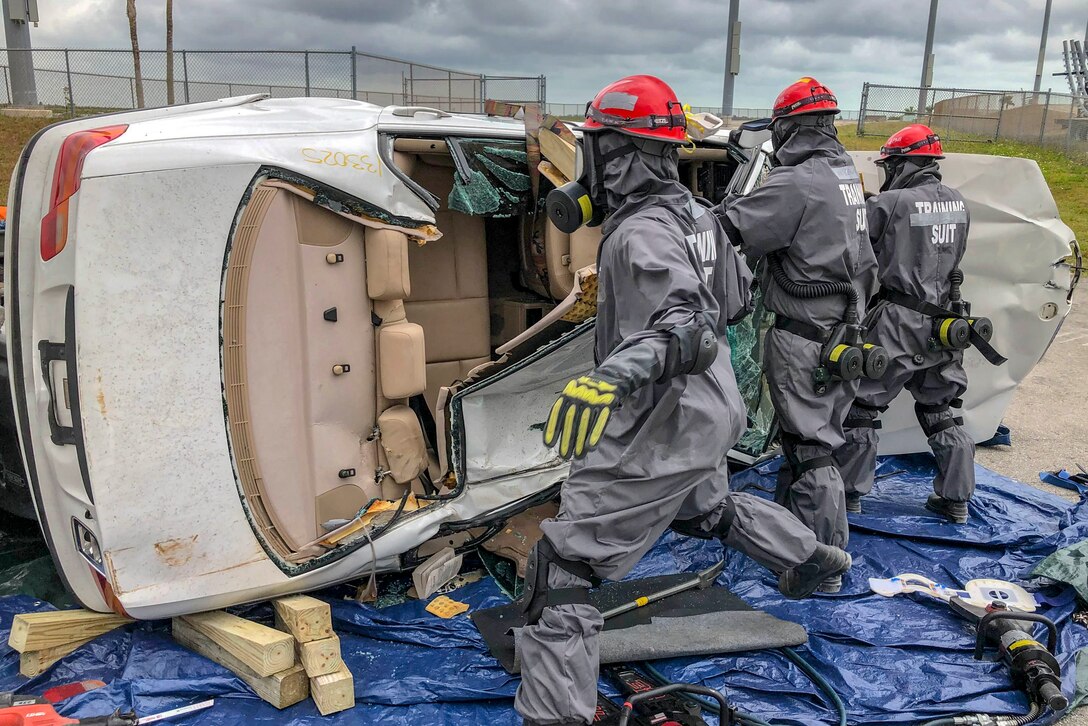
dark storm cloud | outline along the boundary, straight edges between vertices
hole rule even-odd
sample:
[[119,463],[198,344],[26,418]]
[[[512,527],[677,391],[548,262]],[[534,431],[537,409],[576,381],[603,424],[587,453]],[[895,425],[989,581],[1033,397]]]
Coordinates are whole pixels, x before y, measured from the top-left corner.
[[[476,72],[547,75],[549,101],[583,102],[604,83],[631,72],[655,72],[670,81],[691,103],[711,105],[720,103],[726,9],[724,0],[597,2],[593,0],[369,0],[190,0],[175,3],[175,45],[180,48],[277,48],[346,49],[355,45],[359,50]],[[847,107],[856,107],[863,81],[915,85],[919,78],[929,0],[742,0],[742,73],[737,82],[736,105],[766,107],[780,88],[805,73],[817,76],[836,89]],[[1031,89],[1045,0],[940,0],[934,84],[978,88]],[[38,47],[126,47],[127,33],[123,0],[39,0],[43,22],[33,35]],[[1064,81],[1049,74],[1060,69],[1061,40],[1083,36],[1088,7],[1084,0],[1054,0],[1043,89],[1065,90]],[[142,46],[162,48],[163,0],[138,0]]]

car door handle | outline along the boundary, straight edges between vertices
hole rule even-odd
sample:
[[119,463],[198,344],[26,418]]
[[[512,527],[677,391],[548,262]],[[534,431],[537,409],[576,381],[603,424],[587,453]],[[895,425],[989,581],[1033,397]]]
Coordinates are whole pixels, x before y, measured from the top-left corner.
[[41,364],[42,375],[49,393],[50,404],[48,411],[48,421],[50,429],[50,436],[53,443],[60,446],[76,444],[76,435],[74,427],[61,425],[58,414],[58,403],[56,399],[56,388],[53,381],[52,370],[52,362],[63,362],[65,370],[65,379],[70,386],[74,372],[69,364],[68,347],[67,342],[58,343],[47,340],[41,340],[38,344],[38,348]]
[[[39,340],[38,347],[42,376],[48,389],[50,402],[48,413],[51,441],[57,446],[72,445],[77,446],[82,434],[77,420],[80,415],[75,354],[75,310],[74,287],[69,286],[66,294],[64,322],[64,342],[55,342],[48,340]],[[53,362],[64,362],[66,407],[71,411],[72,426],[62,426],[58,414],[57,387],[53,384]],[[81,469],[83,462],[83,452],[80,450]]]
[[[69,286],[66,294],[64,324],[64,342],[39,340],[38,347],[42,376],[49,392],[48,421],[51,441],[58,446],[75,445],[80,473],[88,501],[93,504],[94,498],[89,479],[88,464],[84,445],[76,361],[75,296],[74,287]],[[54,362],[64,362],[65,403],[71,414],[71,427],[60,424],[58,413],[57,388],[54,384],[53,367]]]

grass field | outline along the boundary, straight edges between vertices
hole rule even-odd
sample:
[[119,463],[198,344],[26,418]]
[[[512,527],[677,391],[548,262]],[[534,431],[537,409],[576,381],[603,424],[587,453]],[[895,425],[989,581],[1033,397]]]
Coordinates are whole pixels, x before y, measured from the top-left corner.
[[56,121],[55,119],[0,117],[0,204],[7,204],[9,180],[23,148],[32,136],[40,129]]
[[[980,143],[951,142],[945,145],[946,152],[977,153],[1031,158],[1037,161],[1057,203],[1063,221],[1072,228],[1083,249],[1088,251],[1088,164],[1077,163],[1055,151],[1029,144],[1009,141]],[[0,200],[6,203],[9,182],[12,170],[24,145],[36,131],[53,121],[45,119],[0,117]],[[847,148],[853,150],[877,150],[885,139],[881,136],[858,137],[852,124],[839,127],[840,137]]]

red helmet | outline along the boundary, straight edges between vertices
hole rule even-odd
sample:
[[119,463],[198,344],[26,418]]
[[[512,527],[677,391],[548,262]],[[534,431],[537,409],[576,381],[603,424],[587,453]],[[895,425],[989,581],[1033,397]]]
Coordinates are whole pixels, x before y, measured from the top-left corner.
[[680,143],[686,140],[686,116],[676,94],[664,81],[650,75],[637,75],[624,78],[603,88],[586,108],[586,120],[583,129],[589,131],[608,129],[636,136]]
[[928,157],[936,159],[944,158],[943,152],[939,136],[927,126],[922,124],[913,124],[892,135],[881,148],[881,155],[876,161],[880,163],[886,161],[890,158],[904,156]]
[[810,77],[804,77],[789,86],[780,93],[775,101],[772,115],[774,119],[805,114],[838,114],[839,110],[836,98],[830,89],[818,81]]

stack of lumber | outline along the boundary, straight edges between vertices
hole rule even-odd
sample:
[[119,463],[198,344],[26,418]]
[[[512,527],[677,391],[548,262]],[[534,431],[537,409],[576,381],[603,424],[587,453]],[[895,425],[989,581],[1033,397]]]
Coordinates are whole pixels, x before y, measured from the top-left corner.
[[222,611],[215,611],[175,618],[172,623],[173,637],[179,644],[227,668],[250,686],[259,697],[277,708],[282,709],[306,699],[309,694],[309,684],[303,668],[295,663],[294,642],[290,636],[262,625]]
[[276,630],[222,611],[215,611],[180,617],[173,620],[173,636],[178,643],[234,672],[265,701],[280,709],[299,703],[311,695],[323,716],[354,707],[354,684],[352,675],[342,661],[339,638],[333,633],[330,608],[327,604],[307,596],[295,596],[275,601]]
[[291,634],[296,642],[298,658],[309,678],[311,694],[320,713],[327,715],[354,707],[354,682],[352,674],[342,660],[339,638],[333,633],[330,605],[309,596],[300,595],[274,601],[277,628]]
[[59,660],[95,638],[125,624],[132,622],[129,618],[113,614],[103,614],[81,609],[19,614],[14,616],[9,638],[9,646],[20,653],[20,674],[30,678],[39,675]]

